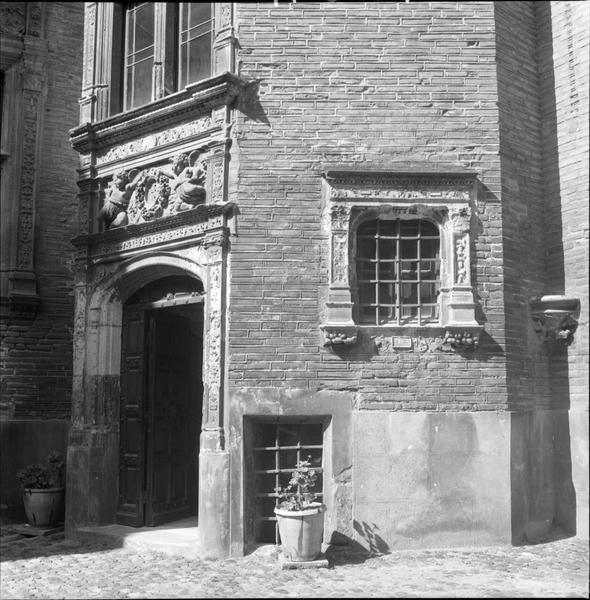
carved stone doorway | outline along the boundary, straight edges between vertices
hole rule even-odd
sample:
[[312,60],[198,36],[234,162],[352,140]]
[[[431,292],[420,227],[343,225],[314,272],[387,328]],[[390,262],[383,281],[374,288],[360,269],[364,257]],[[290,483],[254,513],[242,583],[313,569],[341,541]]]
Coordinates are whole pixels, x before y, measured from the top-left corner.
[[117,523],[133,526],[154,526],[197,514],[198,501],[198,460],[203,401],[202,364],[203,348],[203,295],[196,281],[181,277],[169,277],[144,287],[125,303],[123,310],[121,356],[121,382],[118,494]]

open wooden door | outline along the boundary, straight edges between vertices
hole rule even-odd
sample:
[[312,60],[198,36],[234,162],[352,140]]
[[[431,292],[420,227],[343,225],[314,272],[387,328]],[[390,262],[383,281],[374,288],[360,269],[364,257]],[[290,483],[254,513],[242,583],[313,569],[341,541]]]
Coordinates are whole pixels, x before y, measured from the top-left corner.
[[122,330],[121,392],[120,399],[119,490],[118,506],[116,516],[117,523],[138,527],[144,525],[145,424],[144,395],[145,373],[145,311],[128,309],[124,311]]

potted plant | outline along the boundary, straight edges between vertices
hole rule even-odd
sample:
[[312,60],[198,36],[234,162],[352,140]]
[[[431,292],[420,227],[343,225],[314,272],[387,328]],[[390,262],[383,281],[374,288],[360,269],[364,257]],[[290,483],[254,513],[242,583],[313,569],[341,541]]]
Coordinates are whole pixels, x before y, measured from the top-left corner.
[[47,527],[54,526],[62,515],[64,498],[64,462],[61,455],[55,451],[48,453],[45,463],[29,465],[17,472],[17,477],[23,488],[23,501],[28,524],[35,527]]
[[312,491],[316,483],[317,471],[313,469],[309,460],[303,460],[297,462],[291,474],[291,479],[286,487],[278,489],[280,502],[274,510],[277,518],[282,549],[285,557],[289,560],[296,562],[309,561],[315,560],[321,553],[321,546],[323,538],[325,504],[316,501],[317,494]]

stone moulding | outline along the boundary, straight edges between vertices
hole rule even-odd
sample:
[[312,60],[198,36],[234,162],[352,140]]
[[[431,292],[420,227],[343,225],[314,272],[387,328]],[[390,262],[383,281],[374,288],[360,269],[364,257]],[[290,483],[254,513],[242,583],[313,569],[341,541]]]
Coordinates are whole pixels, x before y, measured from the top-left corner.
[[561,345],[568,345],[573,342],[574,334],[577,328],[580,311],[580,299],[559,295],[546,295],[541,297],[533,297],[528,301],[535,330],[540,341],[549,342],[555,342]]
[[193,119],[206,114],[213,109],[230,105],[237,97],[245,86],[245,82],[233,74],[227,72],[190,86],[181,91],[139,108],[116,115],[95,123],[86,123],[70,130],[70,141],[74,149],[83,154],[99,151],[144,135],[150,134],[155,131],[173,126],[189,118]]
[[176,215],[142,223],[132,224],[109,230],[104,232],[78,236],[72,240],[72,244],[80,249],[86,248],[90,259],[94,261],[107,260],[119,260],[121,256],[130,252],[155,246],[174,244],[174,245],[192,243],[195,237],[204,237],[203,244],[210,243],[205,236],[219,232],[223,238],[220,242],[222,246],[228,234],[226,223],[235,206],[232,202],[222,205],[203,205]]
[[322,174],[324,181],[324,209],[323,226],[328,238],[330,277],[327,297],[324,305],[325,315],[321,329],[324,333],[325,345],[354,344],[358,339],[356,327],[356,297],[357,291],[355,262],[356,232],[360,224],[369,219],[381,218],[390,219],[424,218],[436,224],[440,232],[440,257],[444,268],[441,274],[439,302],[440,320],[437,324],[446,332],[442,350],[451,350],[477,347],[482,328],[475,319],[475,305],[471,280],[471,232],[473,228],[473,208],[475,204],[476,172],[469,170],[448,167],[443,171],[429,171],[422,169],[392,171],[388,170],[365,171],[352,169],[327,171]]

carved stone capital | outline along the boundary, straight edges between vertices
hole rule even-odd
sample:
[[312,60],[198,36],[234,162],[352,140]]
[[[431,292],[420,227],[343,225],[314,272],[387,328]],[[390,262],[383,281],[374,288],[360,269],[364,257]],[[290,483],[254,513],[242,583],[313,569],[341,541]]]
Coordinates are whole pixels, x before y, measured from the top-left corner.
[[560,345],[569,346],[573,341],[575,332],[578,326],[578,319],[580,311],[580,299],[557,295],[547,295],[542,297],[534,297],[530,299],[529,304],[535,330],[540,340],[544,342],[554,342]]

